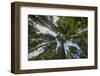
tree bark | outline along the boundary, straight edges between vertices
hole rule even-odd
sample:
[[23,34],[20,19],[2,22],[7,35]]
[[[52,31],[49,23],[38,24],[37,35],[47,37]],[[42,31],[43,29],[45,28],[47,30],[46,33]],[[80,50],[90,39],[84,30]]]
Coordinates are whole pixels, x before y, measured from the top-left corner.
[[61,43],[61,45],[58,51],[58,59],[65,59],[66,57],[65,51],[64,48],[64,41],[62,39],[60,45]]

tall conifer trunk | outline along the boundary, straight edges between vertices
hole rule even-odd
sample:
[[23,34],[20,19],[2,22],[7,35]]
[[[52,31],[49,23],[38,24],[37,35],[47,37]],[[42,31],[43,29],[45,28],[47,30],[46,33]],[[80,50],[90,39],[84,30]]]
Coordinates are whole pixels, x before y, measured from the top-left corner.
[[58,51],[58,58],[61,59],[65,59],[66,57],[65,51],[64,48],[64,42],[63,38],[61,38],[60,45],[60,47]]

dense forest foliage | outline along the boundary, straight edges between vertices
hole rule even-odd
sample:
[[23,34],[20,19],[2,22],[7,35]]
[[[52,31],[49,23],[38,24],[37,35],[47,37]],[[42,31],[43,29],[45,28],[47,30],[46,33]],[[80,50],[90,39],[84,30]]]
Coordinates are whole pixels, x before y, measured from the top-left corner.
[[88,18],[86,17],[77,17],[61,16],[51,16],[35,15],[28,15],[28,60],[43,60],[60,59],[74,59],[87,58],[88,56]]

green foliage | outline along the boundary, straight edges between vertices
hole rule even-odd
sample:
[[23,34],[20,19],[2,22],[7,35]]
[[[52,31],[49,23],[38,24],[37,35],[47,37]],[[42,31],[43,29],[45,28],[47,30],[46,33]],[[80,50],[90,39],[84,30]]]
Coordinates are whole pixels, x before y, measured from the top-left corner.
[[76,53],[75,49],[76,50],[78,50],[74,47],[69,47],[69,49],[67,53],[67,59],[74,59],[75,57],[74,56]]
[[77,36],[77,41],[80,46],[81,50],[81,56],[80,54],[81,58],[87,58],[88,54],[87,49],[88,51],[88,38],[87,31],[86,31],[82,33]]
[[[39,48],[44,46],[45,46],[44,50],[45,51],[41,53],[37,56],[33,57],[30,59],[28,60],[42,60],[57,59],[59,58],[57,53],[62,53],[62,51],[65,52],[64,47],[60,46],[58,48],[56,40],[58,39],[58,40],[60,44],[64,45],[64,43],[68,40],[69,40],[73,37],[75,37],[78,45],[79,45],[81,50],[80,51],[80,58],[87,58],[88,56],[88,36],[87,31],[84,31],[88,26],[87,27],[88,23],[88,18],[84,17],[75,17],[61,16],[57,16],[58,18],[55,23],[53,16],[49,16],[33,15],[29,15],[28,18],[28,50],[33,49],[37,50],[38,48],[35,48],[38,46],[43,43],[47,43],[44,45],[39,47]],[[40,25],[47,28],[57,34],[56,38],[48,33],[42,33],[34,26],[38,26],[36,25]],[[67,59],[71,59],[75,58],[75,52],[76,48],[72,47],[70,47],[68,52],[67,52],[66,60]],[[61,55],[66,55],[66,54],[58,54]],[[33,52],[34,52],[34,50],[30,50]],[[36,32],[40,32],[41,33],[38,33]],[[82,31],[81,33],[79,32]]]
[[53,46],[48,46],[48,49],[47,49],[42,53],[35,57],[33,57],[29,60],[46,60],[55,59],[56,53],[54,50],[55,47],[52,45],[56,45],[57,44],[53,44],[51,45]]
[[[63,34],[66,35],[72,35],[77,32],[75,31],[77,30],[76,27],[77,22],[76,22],[74,18],[70,17],[62,17],[58,20],[57,25],[58,23],[58,31]],[[73,29],[74,27],[75,29]]]

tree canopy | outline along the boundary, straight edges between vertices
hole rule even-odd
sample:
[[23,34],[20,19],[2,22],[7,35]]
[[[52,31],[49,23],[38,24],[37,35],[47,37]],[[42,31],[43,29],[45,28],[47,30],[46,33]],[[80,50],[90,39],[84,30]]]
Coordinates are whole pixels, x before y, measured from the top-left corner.
[[41,60],[58,59],[70,59],[87,58],[88,56],[88,48],[87,50],[88,46],[88,18],[86,17],[79,17],[63,16],[51,16],[35,15],[28,15],[28,60]]

